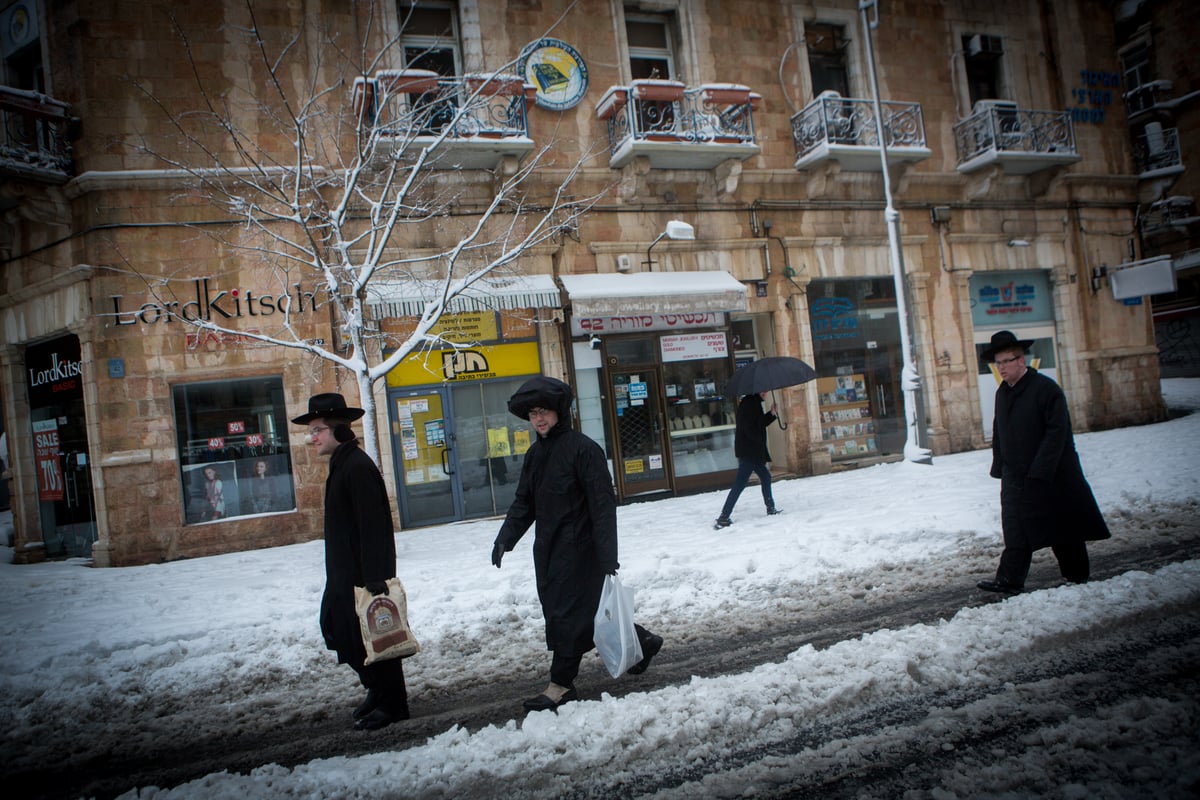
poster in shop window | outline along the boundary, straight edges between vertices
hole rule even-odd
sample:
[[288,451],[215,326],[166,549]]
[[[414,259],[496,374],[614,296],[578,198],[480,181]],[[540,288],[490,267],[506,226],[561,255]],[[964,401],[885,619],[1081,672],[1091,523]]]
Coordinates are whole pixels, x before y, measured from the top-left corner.
[[54,418],[32,422],[35,448],[35,459],[37,466],[37,480],[40,500],[44,502],[60,501],[64,499],[64,480],[60,462],[60,449],[57,422]]

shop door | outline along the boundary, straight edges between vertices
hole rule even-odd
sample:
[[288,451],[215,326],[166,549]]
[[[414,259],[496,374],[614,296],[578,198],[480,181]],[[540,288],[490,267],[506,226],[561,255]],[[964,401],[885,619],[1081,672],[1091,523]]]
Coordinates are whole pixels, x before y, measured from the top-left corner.
[[457,454],[452,444],[454,440],[453,417],[448,389],[394,391],[389,395],[393,441],[393,454],[397,477],[401,523],[406,528],[436,524],[458,519]]
[[96,519],[82,382],[83,372],[80,343],[76,336],[70,335],[46,343],[28,346],[26,350],[26,367],[31,376],[29,390],[31,433],[33,437],[42,540],[48,556],[90,557],[92,545],[97,539]]
[[900,380],[902,369],[902,356],[899,344],[880,344],[865,350],[865,361],[864,370],[871,417],[874,423],[877,451],[883,455],[902,454],[907,437],[904,397]]
[[615,423],[615,452],[614,465],[622,497],[661,491],[673,491],[670,475],[666,461],[668,428],[664,423],[660,376],[655,368],[640,369],[611,372],[613,412]]

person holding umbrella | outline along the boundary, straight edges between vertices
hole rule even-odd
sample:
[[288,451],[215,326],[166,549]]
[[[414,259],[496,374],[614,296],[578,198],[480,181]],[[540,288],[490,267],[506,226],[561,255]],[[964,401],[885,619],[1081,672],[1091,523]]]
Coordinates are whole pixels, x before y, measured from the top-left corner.
[[721,512],[715,523],[715,529],[725,528],[732,524],[731,514],[752,473],[758,476],[767,515],[780,513],[774,503],[771,485],[771,476],[767,463],[770,459],[767,443],[767,429],[777,418],[777,403],[772,403],[770,412],[764,412],[763,403],[768,392],[764,391],[756,394],[747,394],[740,401],[736,410],[734,448],[738,466],[734,483],[728,494]]
[[[767,446],[767,428],[778,419],[778,405],[773,402],[769,412],[764,412],[762,405],[768,393],[774,390],[805,383],[816,378],[816,372],[809,364],[797,358],[785,356],[775,356],[758,359],[738,369],[730,378],[726,390],[729,396],[742,396],[736,411],[734,449],[738,464],[736,478],[714,527],[719,530],[732,524],[731,514],[752,473],[758,475],[768,516],[779,513],[774,503],[771,485],[771,474],[766,464],[771,460]],[[785,424],[780,420],[780,428],[786,428]]]

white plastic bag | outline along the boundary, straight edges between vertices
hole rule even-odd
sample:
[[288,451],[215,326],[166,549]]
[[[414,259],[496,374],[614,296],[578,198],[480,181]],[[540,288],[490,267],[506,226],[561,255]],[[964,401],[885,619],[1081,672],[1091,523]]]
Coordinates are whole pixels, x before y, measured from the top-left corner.
[[607,575],[605,579],[601,597],[594,621],[594,644],[612,678],[617,678],[642,659],[643,655],[634,624],[634,590],[622,586],[616,575]]

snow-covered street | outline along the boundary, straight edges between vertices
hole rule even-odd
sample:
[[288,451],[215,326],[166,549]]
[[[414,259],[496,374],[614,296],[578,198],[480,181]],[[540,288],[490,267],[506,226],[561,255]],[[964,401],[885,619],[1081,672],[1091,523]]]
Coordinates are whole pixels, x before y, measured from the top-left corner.
[[[785,514],[766,518],[754,486],[743,495],[729,530],[711,530],[724,492],[621,506],[621,580],[637,590],[638,620],[667,639],[664,650],[646,675],[612,680],[595,657],[585,658],[578,703],[525,716],[520,701],[544,687],[548,667],[527,536],[498,571],[488,563],[496,519],[398,533],[398,566],[423,652],[405,663],[414,719],[374,734],[352,731],[350,711],[362,695],[351,673],[323,648],[316,618],[323,578],[321,542],[134,568],[94,570],[79,560],[17,567],[0,551],[0,682],[6,795],[23,797],[389,797],[675,797],[1192,798],[1200,791],[1200,525],[1200,413],[1154,425],[1079,435],[1082,464],[1115,537],[1092,545],[1094,581],[1063,586],[1048,550],[1037,553],[1027,593],[1000,601],[975,590],[976,581],[991,576],[1000,551],[998,483],[987,476],[990,451],[937,457],[931,467],[903,463],[776,483],[775,496]],[[1200,409],[1200,380],[1168,380],[1163,392],[1174,409]]]

